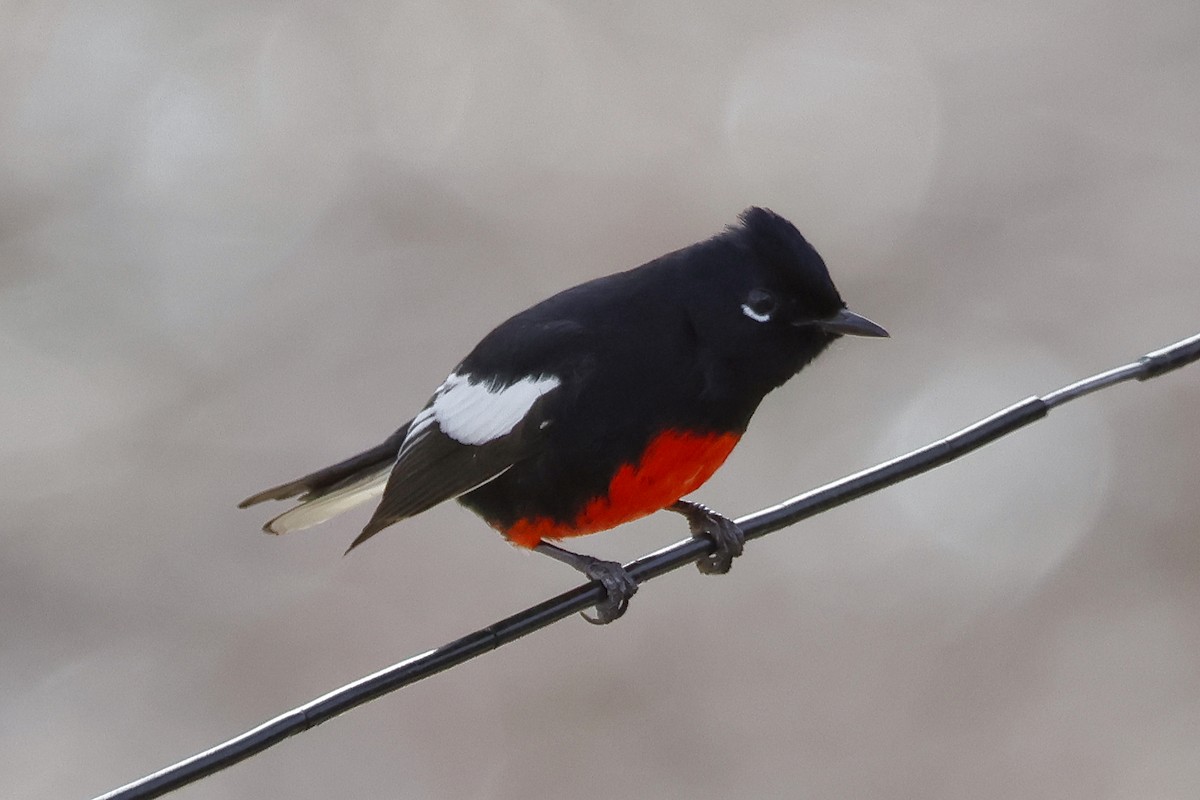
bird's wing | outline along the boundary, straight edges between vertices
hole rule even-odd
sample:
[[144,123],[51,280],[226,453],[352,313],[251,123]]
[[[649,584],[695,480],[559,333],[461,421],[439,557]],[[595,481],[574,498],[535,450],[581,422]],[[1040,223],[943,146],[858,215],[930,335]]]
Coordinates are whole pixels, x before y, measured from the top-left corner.
[[352,542],[350,550],[387,526],[466,493],[499,476],[534,451],[543,429],[550,424],[549,407],[563,380],[554,374],[530,375],[513,380],[477,376],[464,370],[450,375],[423,410],[412,421],[390,473],[381,502],[361,534]]

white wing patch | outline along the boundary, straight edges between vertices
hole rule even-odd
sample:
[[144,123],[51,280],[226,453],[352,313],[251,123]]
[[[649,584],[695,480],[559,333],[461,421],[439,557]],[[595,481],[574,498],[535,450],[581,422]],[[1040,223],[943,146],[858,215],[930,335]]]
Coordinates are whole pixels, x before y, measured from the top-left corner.
[[489,379],[478,380],[469,375],[455,373],[449,376],[438,389],[431,403],[413,419],[404,446],[418,438],[435,422],[443,433],[462,444],[479,446],[510,433],[525,417],[538,399],[561,385],[561,380],[553,375],[528,376],[510,384],[502,384]]
[[[432,403],[416,415],[412,421],[401,448],[406,444],[423,434],[434,422],[434,409]],[[443,387],[439,387],[435,396],[442,391]]]

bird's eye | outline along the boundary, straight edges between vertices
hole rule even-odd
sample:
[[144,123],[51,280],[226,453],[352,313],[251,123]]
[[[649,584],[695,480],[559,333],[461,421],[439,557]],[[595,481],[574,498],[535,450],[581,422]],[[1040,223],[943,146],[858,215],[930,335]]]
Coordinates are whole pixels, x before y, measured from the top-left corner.
[[768,292],[760,289],[752,289],[748,295],[745,303],[740,306],[744,315],[757,322],[768,322],[778,307],[778,303],[775,297]]

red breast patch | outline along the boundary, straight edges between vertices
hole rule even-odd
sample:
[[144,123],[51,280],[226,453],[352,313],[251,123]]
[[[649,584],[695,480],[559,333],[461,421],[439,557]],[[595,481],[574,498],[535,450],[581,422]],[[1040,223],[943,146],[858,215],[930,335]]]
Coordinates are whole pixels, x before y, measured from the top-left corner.
[[605,494],[590,500],[572,521],[565,523],[542,517],[521,519],[503,533],[511,542],[531,549],[544,539],[559,539],[588,534],[611,528],[661,510],[697,489],[721,466],[739,440],[739,435],[734,433],[712,433],[700,434],[671,430],[659,435],[650,442],[637,464],[623,464],[613,477]]

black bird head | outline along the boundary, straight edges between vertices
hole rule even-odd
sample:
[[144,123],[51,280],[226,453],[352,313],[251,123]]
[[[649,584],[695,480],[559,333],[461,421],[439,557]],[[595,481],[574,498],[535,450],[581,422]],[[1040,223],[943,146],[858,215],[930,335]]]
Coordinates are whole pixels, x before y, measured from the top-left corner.
[[703,291],[693,295],[705,308],[695,310],[716,324],[707,327],[709,343],[747,380],[762,384],[765,392],[782,384],[842,335],[888,337],[883,327],[847,310],[820,255],[790,222],[766,208],[752,207],[740,214],[740,222],[700,246],[710,248],[709,258],[703,259],[705,278],[718,283],[715,291]]

